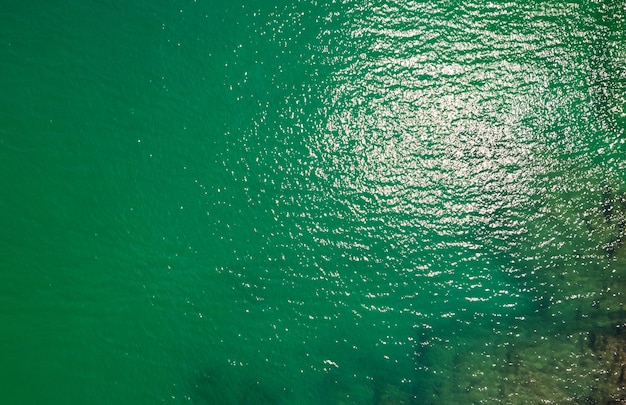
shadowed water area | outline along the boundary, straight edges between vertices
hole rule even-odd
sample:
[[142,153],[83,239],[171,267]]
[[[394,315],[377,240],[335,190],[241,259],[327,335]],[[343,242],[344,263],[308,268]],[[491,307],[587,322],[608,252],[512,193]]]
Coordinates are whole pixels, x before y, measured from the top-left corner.
[[483,404],[616,404],[626,399],[626,144],[626,8],[622,1],[530,2],[199,1],[172,2],[76,2],[35,4],[11,2],[0,13],[0,402],[16,404]]

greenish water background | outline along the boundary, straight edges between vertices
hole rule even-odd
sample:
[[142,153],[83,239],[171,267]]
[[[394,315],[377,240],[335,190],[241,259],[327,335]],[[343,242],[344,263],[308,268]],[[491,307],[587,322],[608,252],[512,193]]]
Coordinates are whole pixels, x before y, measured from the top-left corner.
[[[123,2],[7,3],[0,12],[0,381],[5,403],[382,403],[393,389],[426,403],[530,403],[507,367],[514,346],[525,359],[565,355],[565,364],[584,355],[572,351],[589,331],[622,321],[623,249],[610,256],[603,247],[621,231],[602,216],[604,194],[626,192],[624,116],[624,5],[618,2],[437,3],[393,2]],[[554,379],[550,394],[574,403],[585,396],[594,365],[564,372],[562,364],[538,360],[537,369]],[[508,377],[512,383],[508,393],[499,385]]]

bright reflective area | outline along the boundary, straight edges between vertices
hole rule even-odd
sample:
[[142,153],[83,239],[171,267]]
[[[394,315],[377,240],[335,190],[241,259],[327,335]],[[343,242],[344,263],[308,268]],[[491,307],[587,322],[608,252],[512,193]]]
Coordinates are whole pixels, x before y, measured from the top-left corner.
[[625,12],[623,3],[467,2],[210,2],[197,1],[175,4],[134,3],[108,7],[85,3],[42,7],[11,6],[0,14],[0,87],[7,89],[0,97],[0,226],[4,269],[0,274],[0,381],[6,403],[383,404],[604,404],[623,398],[626,355],[624,299],[626,268]]

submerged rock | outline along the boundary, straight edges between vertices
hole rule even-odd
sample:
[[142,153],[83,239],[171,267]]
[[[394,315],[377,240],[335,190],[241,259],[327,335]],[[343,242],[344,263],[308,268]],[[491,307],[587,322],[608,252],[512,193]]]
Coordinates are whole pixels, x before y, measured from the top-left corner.
[[626,240],[626,193],[620,192],[614,192],[609,186],[604,186],[602,194],[602,211],[606,225],[610,230],[610,240],[607,241],[604,247],[608,254],[612,256],[618,250],[623,247]]
[[390,384],[386,384],[381,390],[377,392],[375,403],[377,405],[409,405],[411,400],[409,394],[405,392],[398,387],[394,385]]
[[203,404],[246,405],[252,404],[259,405],[277,405],[283,401],[282,393],[278,392],[276,388],[255,380],[248,375],[233,370],[229,367],[224,366],[220,367],[216,366],[205,370],[198,374],[192,384],[193,392],[191,396],[194,404]]
[[626,336],[622,335],[601,335],[596,338],[594,350],[599,360],[599,367],[597,379],[599,383],[598,388],[601,397],[609,399],[607,403],[622,403],[626,398]]

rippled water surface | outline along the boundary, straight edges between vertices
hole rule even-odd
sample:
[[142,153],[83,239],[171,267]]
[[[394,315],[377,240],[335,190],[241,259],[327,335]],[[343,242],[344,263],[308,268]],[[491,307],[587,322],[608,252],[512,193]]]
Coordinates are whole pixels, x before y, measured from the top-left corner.
[[602,404],[624,397],[626,256],[626,96],[626,10],[623,2],[505,2],[197,1],[91,4],[6,5],[0,13],[0,289],[0,385],[5,403],[384,404]]

